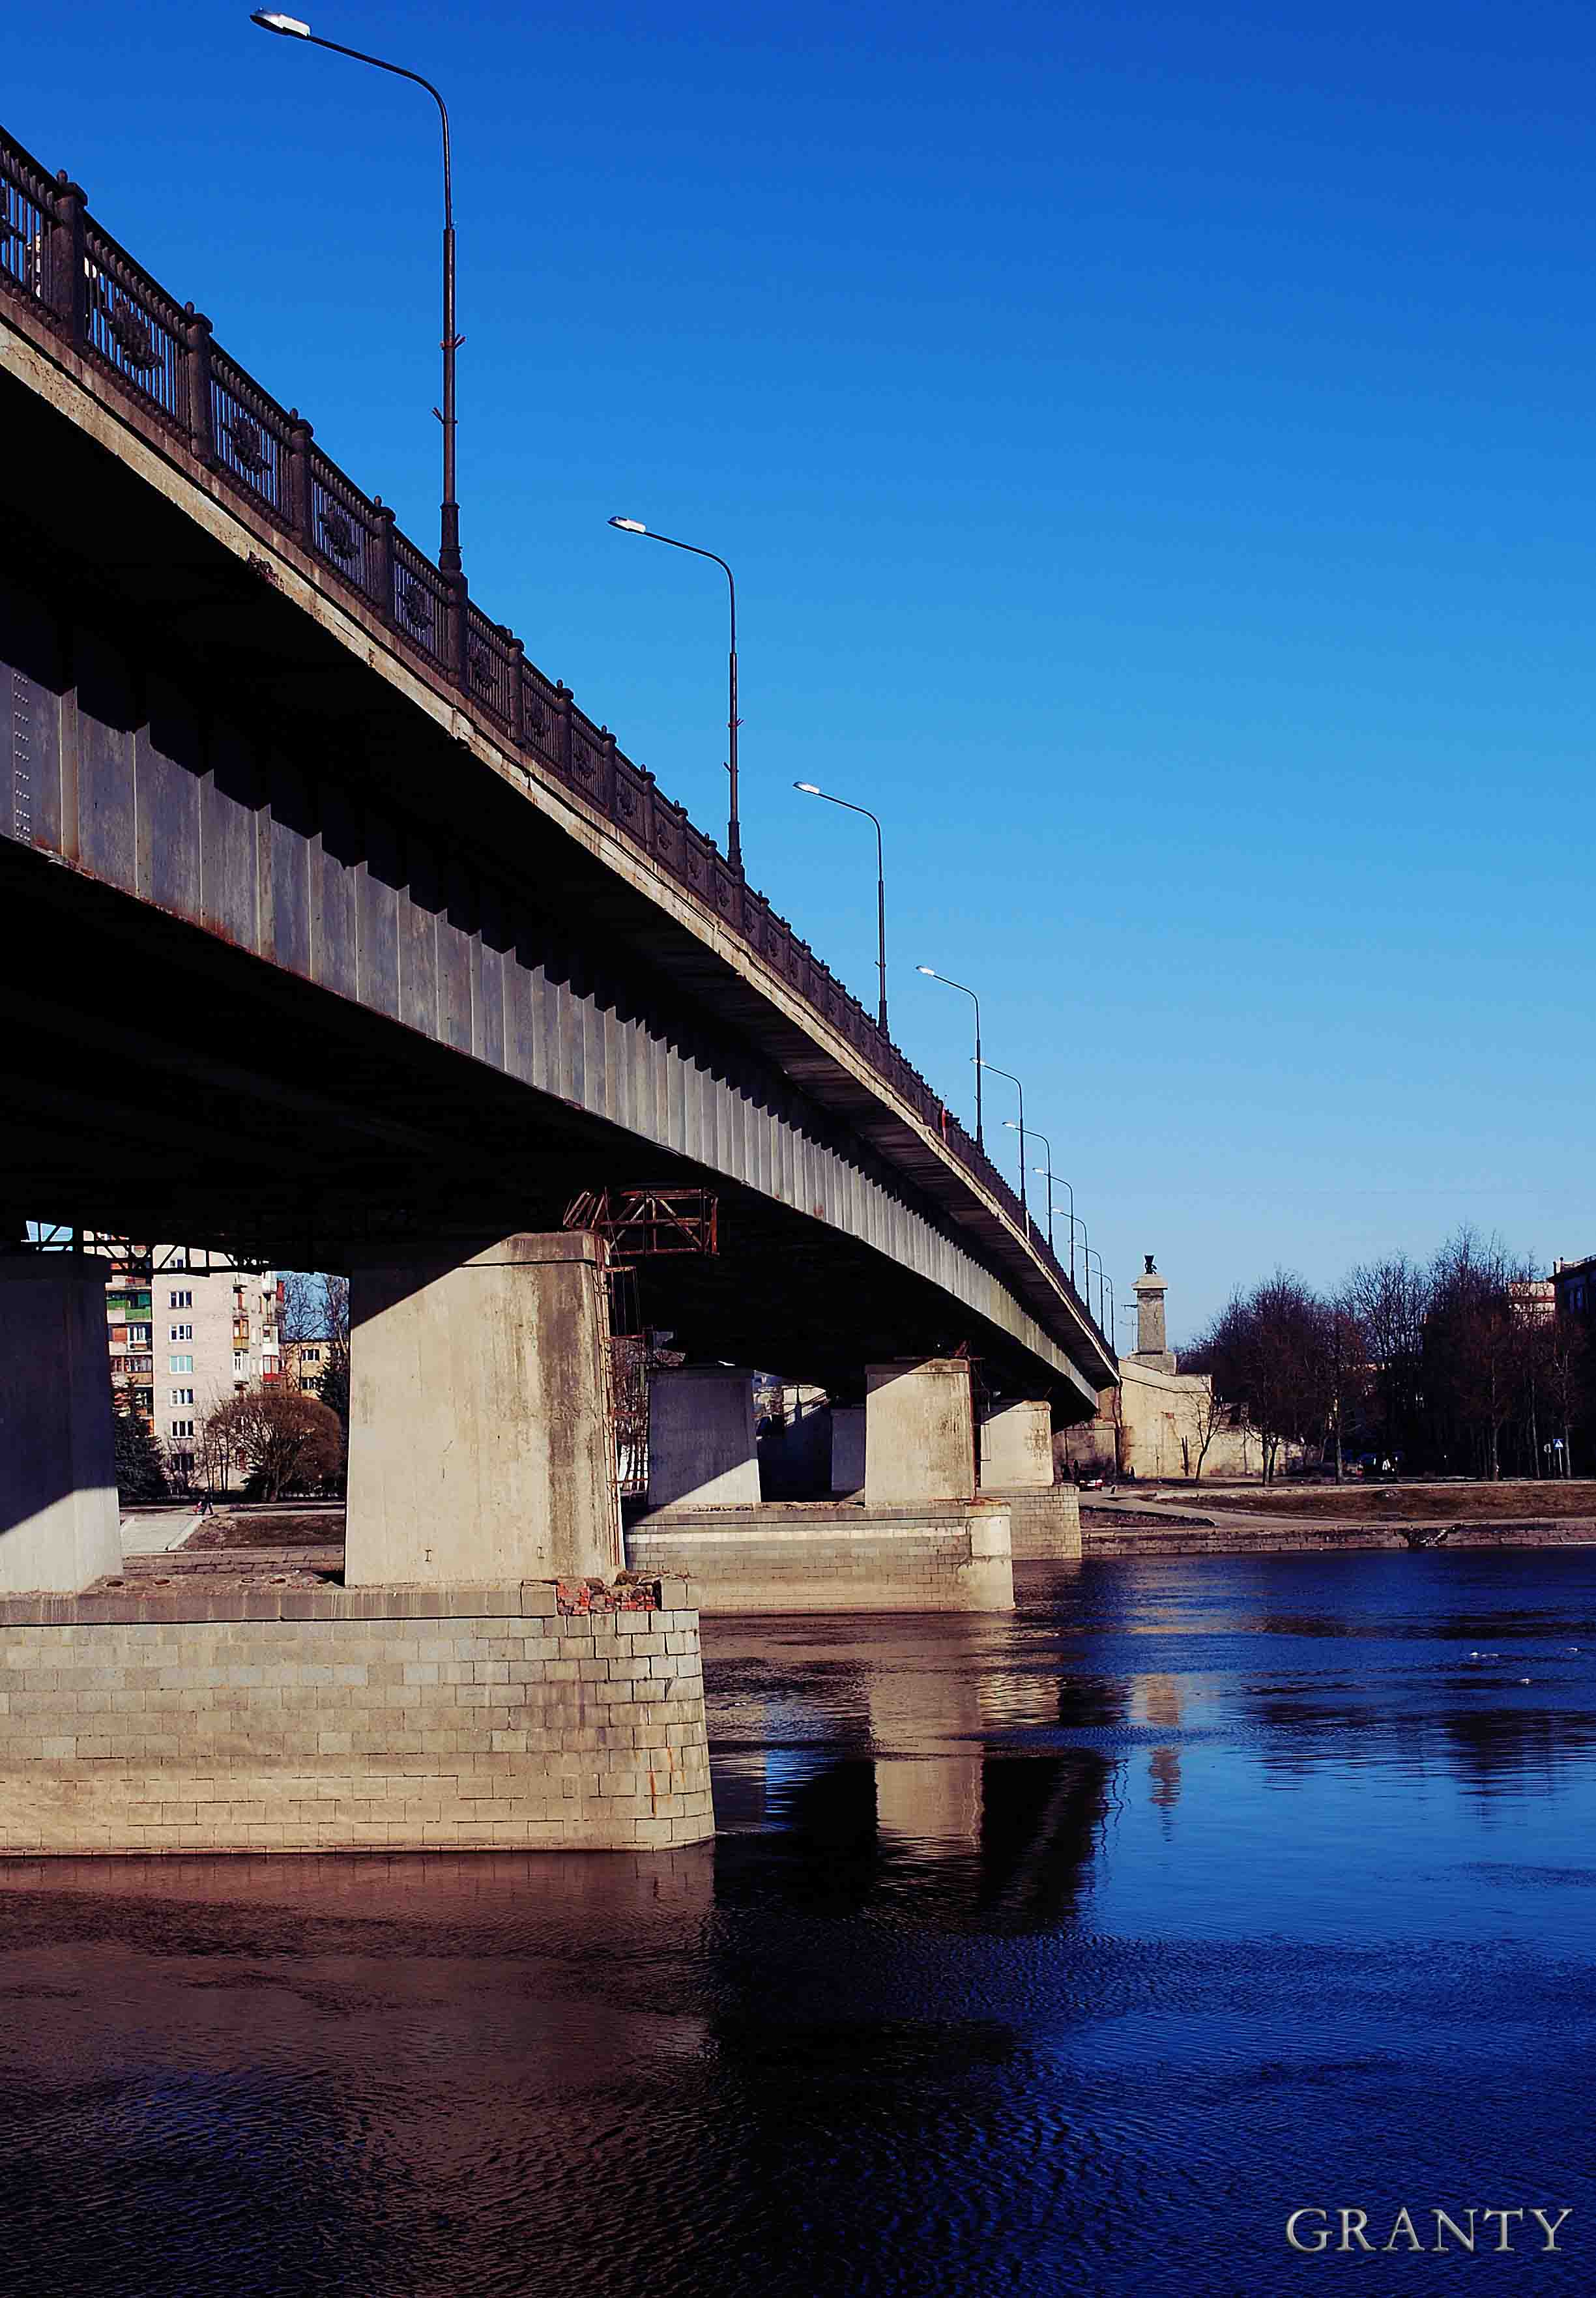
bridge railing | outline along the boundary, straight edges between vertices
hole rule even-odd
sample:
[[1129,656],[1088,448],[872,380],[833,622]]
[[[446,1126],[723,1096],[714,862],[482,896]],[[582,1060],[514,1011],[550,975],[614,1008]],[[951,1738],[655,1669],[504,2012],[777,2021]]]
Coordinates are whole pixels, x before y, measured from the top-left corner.
[[393,510],[364,492],[314,444],[310,423],[271,396],[213,340],[210,321],[190,303],[180,305],[87,214],[85,193],[62,171],[55,177],[0,129],[0,290],[20,296],[161,422],[203,467],[304,545],[334,591],[354,592],[433,677],[445,682],[536,765],[588,800],[683,889],[774,969],[933,1131],[1007,1213],[1112,1352],[1091,1312],[996,1170],[857,1000],[641,766],[525,658],[523,643],[470,601],[464,576],[450,576],[396,528]]

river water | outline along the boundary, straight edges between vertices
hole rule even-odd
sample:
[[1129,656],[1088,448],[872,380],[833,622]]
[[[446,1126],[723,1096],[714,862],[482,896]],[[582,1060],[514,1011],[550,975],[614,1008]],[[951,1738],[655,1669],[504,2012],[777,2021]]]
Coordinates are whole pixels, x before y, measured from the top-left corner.
[[[0,2290],[21,2298],[338,2293],[398,2298],[556,2292],[575,2298],[982,2297],[999,2291],[1219,2298],[1355,2286],[1367,2298],[1433,2286],[1596,2290],[1596,2194],[1589,2138],[1596,2062],[1596,1550],[1110,1561],[1024,1574],[1021,1611],[1006,1619],[711,1624],[706,1630],[719,1840],[667,1857],[76,1864],[0,1869]],[[1534,2219],[1477,2221],[1468,2257],[1432,2213],[1569,2209],[1552,2256]],[[1368,2211],[1366,2240],[1386,2244],[1405,2205],[1426,2250],[1340,2251],[1342,2208]],[[1293,2253],[1284,2230],[1292,2209],[1327,2211],[1328,2251]]]

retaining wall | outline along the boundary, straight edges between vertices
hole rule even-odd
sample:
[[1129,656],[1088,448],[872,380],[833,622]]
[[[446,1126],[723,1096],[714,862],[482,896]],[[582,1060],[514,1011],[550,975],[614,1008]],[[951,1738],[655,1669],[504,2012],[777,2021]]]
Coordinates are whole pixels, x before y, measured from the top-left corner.
[[0,1854],[559,1848],[634,1851],[700,1840],[713,1833],[698,1617],[680,1581],[658,1591],[658,1608],[562,1616],[553,1584],[418,1589],[164,1591],[148,1596],[14,1597],[0,1601]]
[[705,1613],[919,1612],[1009,1610],[1014,1604],[1007,1504],[966,1504],[948,1509],[864,1509],[856,1503],[764,1503],[759,1509],[660,1512],[641,1520],[626,1533],[627,1562],[642,1574],[690,1576],[700,1612]]

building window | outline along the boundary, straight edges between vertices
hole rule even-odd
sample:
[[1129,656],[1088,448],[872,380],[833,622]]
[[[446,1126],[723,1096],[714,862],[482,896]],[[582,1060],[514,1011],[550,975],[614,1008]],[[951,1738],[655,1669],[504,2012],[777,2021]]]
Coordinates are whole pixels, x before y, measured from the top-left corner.
[[170,1403],[174,1406],[192,1405],[194,1401],[194,1390],[190,1386],[174,1386],[170,1392]]
[[128,1335],[130,1344],[149,1345],[153,1338],[152,1327],[146,1324],[133,1324],[128,1327]]
[[192,1323],[173,1324],[170,1328],[169,1337],[171,1342],[189,1341],[194,1338]]
[[170,1424],[170,1434],[175,1438],[193,1438],[194,1432],[194,1426],[192,1419],[175,1419]]
[[241,1350],[234,1352],[234,1371],[244,1371],[247,1368],[246,1352]]
[[169,1304],[171,1309],[190,1308],[193,1304],[193,1294],[191,1289],[171,1291],[169,1297]]
[[192,1374],[194,1368],[193,1353],[179,1354],[174,1353],[169,1357],[169,1372],[175,1374]]

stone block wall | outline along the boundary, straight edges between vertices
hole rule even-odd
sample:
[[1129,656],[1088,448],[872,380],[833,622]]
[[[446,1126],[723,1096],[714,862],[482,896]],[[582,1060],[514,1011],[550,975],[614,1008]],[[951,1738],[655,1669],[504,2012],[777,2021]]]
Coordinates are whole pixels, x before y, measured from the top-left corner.
[[1038,1490],[1023,1490],[989,1496],[999,1499],[1010,1513],[1012,1548],[1014,1563],[1073,1560],[1082,1556],[1082,1531],[1078,1492],[1072,1485],[1059,1485]]
[[644,1850],[697,1841],[714,1833],[697,1614],[680,1581],[660,1589],[658,1608],[562,1616],[553,1587],[162,1591],[150,1596],[14,1597],[0,1602],[0,1854],[560,1849]]
[[933,1612],[1010,1610],[1014,1604],[1007,1504],[940,1510],[864,1511],[847,1503],[764,1503],[759,1509],[662,1513],[644,1519],[627,1533],[628,1562],[643,1574],[690,1576],[701,1613]]

